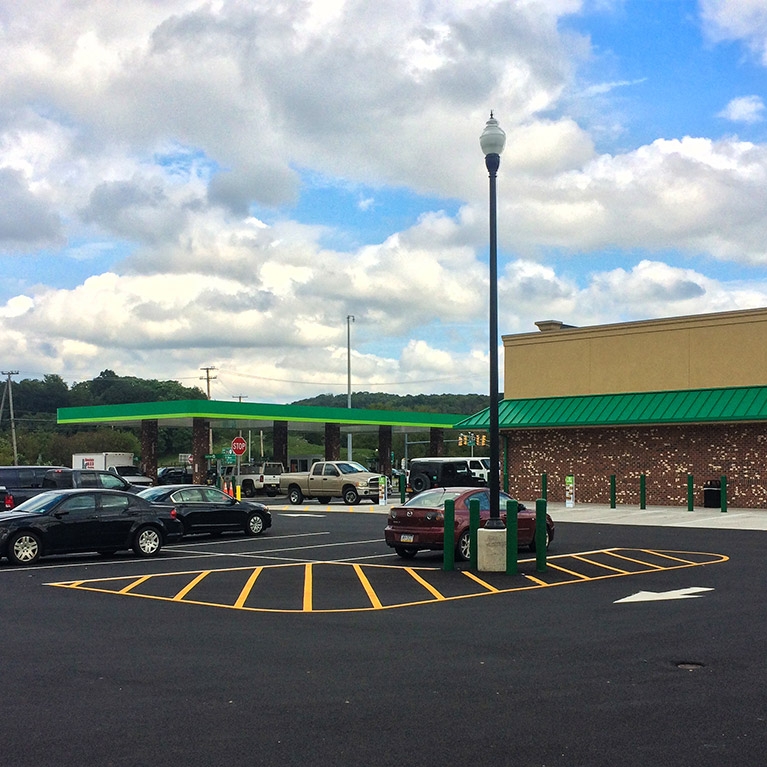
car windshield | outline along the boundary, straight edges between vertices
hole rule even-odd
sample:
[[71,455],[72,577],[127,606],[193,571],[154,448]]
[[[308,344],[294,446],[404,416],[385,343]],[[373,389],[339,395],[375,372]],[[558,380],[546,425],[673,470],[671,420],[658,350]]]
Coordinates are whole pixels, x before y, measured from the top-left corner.
[[43,492],[25,501],[14,508],[13,511],[20,511],[28,513],[44,514],[61,500],[61,494],[57,492]]
[[465,491],[453,491],[442,488],[438,488],[425,491],[415,496],[405,503],[405,506],[436,508],[440,508],[444,506],[445,501],[450,500],[454,501]]
[[336,465],[339,470],[342,474],[350,474],[364,472],[368,471],[365,467],[360,464],[356,462],[345,462],[343,463],[337,463]]

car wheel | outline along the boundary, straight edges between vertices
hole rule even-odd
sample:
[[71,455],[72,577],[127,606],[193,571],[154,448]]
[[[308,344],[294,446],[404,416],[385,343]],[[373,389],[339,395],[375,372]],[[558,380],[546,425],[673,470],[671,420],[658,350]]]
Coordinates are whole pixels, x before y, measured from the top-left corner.
[[396,546],[395,551],[398,556],[404,559],[410,559],[414,558],[418,550],[414,548],[405,547],[401,546]]
[[278,490],[276,487],[272,486],[268,486],[266,489],[266,493],[268,497],[274,497],[278,494]]
[[23,532],[15,535],[9,540],[7,556],[12,565],[21,565],[34,563],[41,557],[41,543],[40,539],[36,534],[29,532]]
[[264,521],[261,515],[257,513],[252,513],[248,518],[245,533],[251,536],[259,536],[264,530]]
[[331,498],[329,497],[323,496],[317,498],[318,502],[322,505],[326,505],[330,503]]
[[359,495],[355,489],[351,487],[344,488],[343,497],[344,502],[348,505],[354,505],[359,503]]
[[410,483],[411,487],[415,493],[419,493],[424,491],[424,490],[428,489],[430,483],[428,478],[425,474],[421,473],[411,478]]
[[[550,536],[548,527],[546,528],[545,543],[545,548],[548,550],[550,543]],[[530,542],[529,546],[530,551],[535,552],[536,550],[536,538],[534,533],[531,543]]]
[[242,492],[246,497],[251,498],[256,495],[255,487],[252,481],[248,481],[242,485]]
[[467,528],[460,536],[455,551],[455,558],[462,561],[469,561],[471,552],[470,536],[470,532]]
[[302,503],[304,497],[302,492],[300,488],[296,486],[290,486],[288,494],[288,499],[291,504],[296,505]]
[[135,535],[132,548],[135,554],[142,557],[151,557],[158,554],[162,546],[162,541],[160,533],[154,526],[145,526],[140,528]]

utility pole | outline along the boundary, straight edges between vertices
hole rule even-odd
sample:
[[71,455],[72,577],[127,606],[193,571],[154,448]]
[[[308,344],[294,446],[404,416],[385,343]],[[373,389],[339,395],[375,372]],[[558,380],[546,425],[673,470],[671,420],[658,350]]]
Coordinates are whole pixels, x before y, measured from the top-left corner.
[[[15,425],[15,421],[12,392],[12,382],[11,377],[19,374],[19,371],[0,371],[2,375],[6,376],[6,387],[3,396],[3,404],[4,406],[5,393],[7,392],[9,401],[10,417],[13,450],[14,456],[14,465],[18,466],[18,455]],[[2,412],[0,409],[0,417]]]
[[[347,402],[347,408],[351,410],[351,348],[350,323],[354,323],[355,319],[354,315],[347,315]],[[347,460],[352,462],[352,434],[350,430],[347,435]]]
[[[207,384],[207,399],[211,400],[211,385],[210,387],[211,380],[215,380],[217,376],[211,376],[211,371],[216,370],[216,366],[208,366],[199,368],[205,372],[205,376],[200,378],[200,380],[206,380]],[[209,454],[213,454],[213,438],[212,427],[209,427],[209,441],[208,450]]]
[[209,366],[205,367],[200,367],[201,370],[205,371],[206,375],[200,377],[200,380],[206,380],[207,384],[207,399],[210,400],[211,398],[211,380],[214,380],[218,377],[214,376],[211,376],[211,371],[218,369],[214,366]]

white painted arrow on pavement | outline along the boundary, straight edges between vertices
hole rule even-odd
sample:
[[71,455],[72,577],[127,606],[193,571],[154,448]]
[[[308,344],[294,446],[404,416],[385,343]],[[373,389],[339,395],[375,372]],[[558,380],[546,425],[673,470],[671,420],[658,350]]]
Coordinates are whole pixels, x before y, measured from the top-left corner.
[[687,588],[661,592],[640,591],[632,595],[615,601],[615,604],[620,603],[653,601],[698,598],[702,592],[706,592],[714,590],[713,588],[699,587],[691,587]]

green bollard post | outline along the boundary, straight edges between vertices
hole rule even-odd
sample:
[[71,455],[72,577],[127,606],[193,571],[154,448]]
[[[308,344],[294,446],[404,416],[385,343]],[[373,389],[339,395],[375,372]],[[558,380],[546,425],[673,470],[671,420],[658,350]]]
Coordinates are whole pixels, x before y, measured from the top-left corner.
[[405,474],[400,474],[398,478],[400,499],[400,503],[403,504],[406,502],[406,488],[407,480]]
[[723,513],[727,512],[727,479],[726,475],[722,475],[720,479],[720,496],[721,512]]
[[543,472],[541,479],[541,498],[547,501],[547,473]]
[[455,521],[455,504],[454,500],[446,500],[444,507],[444,523],[443,546],[443,571],[453,571],[455,562],[455,547],[454,543]]
[[511,575],[518,573],[518,509],[519,505],[516,499],[507,500],[506,511],[506,574]]
[[547,503],[545,499],[538,499],[536,502],[536,526],[535,533],[536,555],[536,568],[537,572],[546,572],[547,568],[546,555],[547,555],[546,542],[547,533],[546,526],[546,515]]
[[612,474],[610,477],[610,509],[616,509],[616,475]]
[[470,528],[470,554],[469,565],[471,569],[476,570],[478,566],[478,537],[477,532],[479,528],[480,520],[480,516],[479,501],[476,499],[472,499],[469,504]]
[[640,509],[646,509],[646,477],[643,473],[640,477]]
[[688,511],[694,511],[694,479],[692,474],[687,474],[687,505]]

